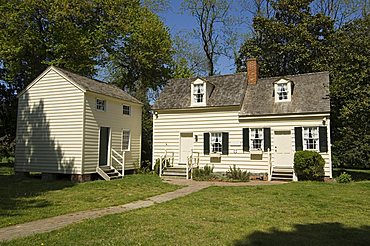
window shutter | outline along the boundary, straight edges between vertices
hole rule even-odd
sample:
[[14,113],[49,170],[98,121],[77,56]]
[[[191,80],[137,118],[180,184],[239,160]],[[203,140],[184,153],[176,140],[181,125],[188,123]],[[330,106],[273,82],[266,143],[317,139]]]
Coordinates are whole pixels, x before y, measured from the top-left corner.
[[271,151],[271,129],[269,128],[264,128],[264,151],[267,151],[269,148]]
[[298,151],[303,150],[303,146],[302,131],[302,127],[297,127],[293,128],[295,129],[295,150]]
[[327,135],[327,127],[325,126],[320,126],[319,129],[319,146],[320,152],[328,152],[328,148]]
[[222,154],[224,155],[228,155],[229,151],[229,133],[227,132],[223,132],[222,135]]
[[209,155],[210,151],[210,134],[208,133],[204,133],[204,155]]
[[243,128],[243,151],[244,151],[248,152],[250,148],[249,143],[250,145],[249,140],[249,128]]

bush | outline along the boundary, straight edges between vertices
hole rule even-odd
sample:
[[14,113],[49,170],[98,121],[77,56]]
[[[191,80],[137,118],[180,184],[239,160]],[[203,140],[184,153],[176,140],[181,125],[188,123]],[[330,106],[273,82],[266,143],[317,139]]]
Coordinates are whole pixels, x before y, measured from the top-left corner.
[[193,175],[192,175],[194,180],[207,180],[214,179],[213,171],[214,167],[212,166],[207,165],[203,167],[205,168],[200,168],[198,167],[193,169]]
[[324,176],[324,168],[325,162],[321,155],[319,153],[312,151],[297,151],[294,156],[294,170],[299,180],[322,180]]
[[250,173],[246,172],[248,171],[243,171],[239,168],[238,167],[237,169],[235,164],[232,168],[231,165],[229,169],[226,173],[226,176],[230,179],[243,181],[245,182],[249,181],[250,177]]
[[346,173],[347,172],[344,172],[336,178],[336,181],[339,183],[349,183],[353,180],[352,179],[351,175]]

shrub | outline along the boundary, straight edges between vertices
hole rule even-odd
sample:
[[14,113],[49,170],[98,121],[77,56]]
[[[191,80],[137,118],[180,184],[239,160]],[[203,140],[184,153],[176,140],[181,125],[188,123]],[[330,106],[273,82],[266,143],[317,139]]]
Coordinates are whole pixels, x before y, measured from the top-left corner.
[[214,167],[212,166],[206,165],[202,168],[200,168],[198,167],[193,169],[193,179],[196,180],[209,180],[214,178],[213,171]]
[[352,179],[351,175],[346,173],[347,172],[344,172],[336,178],[336,181],[339,183],[349,183],[353,180]]
[[238,180],[246,182],[249,181],[250,177],[250,173],[246,172],[248,171],[243,171],[239,168],[238,167],[237,169],[235,164],[232,168],[231,165],[229,169],[226,173],[226,176],[230,179]]
[[321,155],[319,153],[312,151],[297,151],[294,156],[294,170],[299,180],[322,180],[324,175],[324,168],[325,162]]

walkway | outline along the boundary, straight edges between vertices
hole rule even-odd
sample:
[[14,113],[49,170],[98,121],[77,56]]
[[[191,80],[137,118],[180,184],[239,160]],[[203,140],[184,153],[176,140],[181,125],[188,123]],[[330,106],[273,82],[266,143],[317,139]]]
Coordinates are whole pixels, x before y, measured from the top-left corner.
[[87,219],[93,219],[112,214],[121,213],[150,206],[172,200],[201,190],[212,185],[223,186],[233,186],[256,185],[264,185],[284,183],[285,182],[269,182],[253,181],[246,183],[207,182],[198,182],[190,180],[180,179],[169,179],[164,181],[167,182],[179,185],[184,185],[188,186],[177,190],[148,198],[144,200],[137,201],[122,205],[85,211],[77,212],[58,216],[34,221],[3,228],[0,228],[0,241],[7,241],[23,237],[29,236],[33,234],[49,232],[55,230],[60,229],[64,227],[81,221]]

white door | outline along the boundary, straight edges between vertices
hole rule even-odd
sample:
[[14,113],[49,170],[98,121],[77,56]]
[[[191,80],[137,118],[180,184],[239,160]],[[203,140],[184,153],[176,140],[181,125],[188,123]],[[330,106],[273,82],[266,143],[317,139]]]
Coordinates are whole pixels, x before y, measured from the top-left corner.
[[291,132],[292,131],[289,130],[285,131],[274,131],[274,148],[275,166],[293,167],[293,156],[292,145]]
[[180,163],[182,164],[186,164],[187,162],[187,157],[189,157],[191,155],[193,147],[193,134],[191,133],[181,133],[180,136]]

